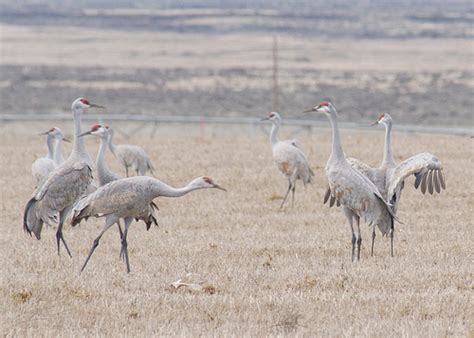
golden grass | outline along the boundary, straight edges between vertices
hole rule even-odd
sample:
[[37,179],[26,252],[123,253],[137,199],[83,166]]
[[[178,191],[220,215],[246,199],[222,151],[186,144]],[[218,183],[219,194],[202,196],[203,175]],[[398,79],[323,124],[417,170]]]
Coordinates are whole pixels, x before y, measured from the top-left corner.
[[[447,177],[447,190],[436,196],[425,196],[412,188],[412,178],[406,185],[399,215],[406,225],[397,225],[394,258],[389,257],[389,240],[377,236],[375,258],[368,255],[369,229],[363,226],[362,260],[356,264],[350,263],[350,231],[340,210],[322,205],[325,182],[323,168],[329,154],[330,132],[326,129],[315,129],[312,135],[299,134],[316,173],[315,183],[304,191],[298,186],[295,206],[282,212],[277,197],[284,193],[286,182],[272,162],[269,141],[259,127],[220,127],[160,126],[153,139],[148,129],[128,142],[143,145],[153,158],[159,178],[174,185],[182,185],[192,178],[206,174],[228,189],[227,193],[211,190],[195,192],[178,199],[158,199],[160,227],[146,231],[144,224],[134,224],[128,237],[132,272],[128,275],[119,257],[119,235],[114,227],[107,233],[82,275],[78,273],[93,240],[101,229],[103,219],[91,220],[73,229],[66,227],[65,234],[74,257],[56,255],[54,229],[45,228],[41,242],[27,236],[21,226],[22,211],[34,187],[29,168],[34,158],[45,153],[43,139],[34,135],[48,126],[37,124],[8,124],[1,127],[1,216],[0,335],[119,335],[256,336],[271,335],[466,336],[473,333],[472,223],[473,197],[473,138],[394,133],[394,147],[398,160],[422,151],[431,151],[443,161]],[[374,165],[382,158],[383,131],[342,131],[346,153]],[[192,271],[206,281],[202,289],[175,288],[170,285]],[[99,140],[88,139],[87,146],[95,154]],[[109,157],[111,169],[120,170],[114,159]]]

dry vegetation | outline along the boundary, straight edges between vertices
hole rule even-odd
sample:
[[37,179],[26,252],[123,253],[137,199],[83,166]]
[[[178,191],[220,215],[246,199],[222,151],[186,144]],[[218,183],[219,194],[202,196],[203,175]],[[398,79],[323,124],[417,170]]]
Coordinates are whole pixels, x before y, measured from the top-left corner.
[[[22,210],[34,187],[29,164],[46,151],[42,138],[33,135],[48,126],[35,124],[6,124],[0,128],[1,168],[1,216],[0,331],[1,335],[181,335],[193,336],[206,335],[323,335],[416,336],[473,335],[472,223],[473,197],[473,138],[394,133],[394,147],[398,160],[424,150],[434,152],[445,165],[448,189],[438,196],[424,196],[412,188],[412,180],[407,184],[399,215],[406,225],[397,225],[395,258],[389,257],[389,241],[377,237],[375,258],[368,255],[369,229],[364,227],[362,258],[358,264],[350,263],[350,235],[341,211],[322,205],[325,182],[323,169],[329,153],[330,131],[316,128],[312,134],[299,133],[316,173],[315,183],[304,191],[297,191],[297,205],[280,213],[278,198],[285,190],[285,180],[272,163],[267,135],[257,127],[194,127],[160,126],[153,138],[148,130],[128,141],[144,146],[153,157],[159,178],[174,185],[180,185],[197,176],[208,174],[229,191],[199,191],[178,199],[158,199],[160,227],[146,231],[144,224],[134,224],[128,237],[132,272],[127,275],[119,256],[118,232],[113,228],[106,234],[84,273],[79,275],[79,269],[103,221],[91,220],[77,228],[66,227],[65,235],[73,252],[73,258],[56,256],[54,229],[46,228],[41,241],[28,237],[21,227]],[[375,165],[382,157],[382,131],[344,131],[343,138],[346,153]],[[194,291],[184,287],[175,290],[170,284],[192,271],[207,283]],[[98,140],[89,139],[87,143],[91,153],[96,151]],[[119,172],[118,164],[109,156],[110,167]]]

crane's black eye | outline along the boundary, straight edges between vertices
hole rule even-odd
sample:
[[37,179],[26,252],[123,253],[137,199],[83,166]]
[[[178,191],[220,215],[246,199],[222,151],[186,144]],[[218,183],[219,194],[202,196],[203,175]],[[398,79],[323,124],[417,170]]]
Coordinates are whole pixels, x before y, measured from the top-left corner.
[[270,114],[269,117],[272,118],[276,115],[273,114]]

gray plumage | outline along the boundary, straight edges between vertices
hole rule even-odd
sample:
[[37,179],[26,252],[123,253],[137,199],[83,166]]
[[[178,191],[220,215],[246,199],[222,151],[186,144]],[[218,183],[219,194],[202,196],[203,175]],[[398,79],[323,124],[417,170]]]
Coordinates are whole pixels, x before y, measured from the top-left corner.
[[56,167],[63,163],[64,161],[62,154],[62,141],[71,142],[63,138],[63,134],[61,130],[57,127],[53,127],[48,131],[39,135],[47,135],[47,143],[48,153],[46,157],[37,159],[32,165],[32,174],[36,181],[36,187],[40,187],[46,180]]
[[110,227],[120,219],[124,219],[125,227],[122,240],[122,244],[121,255],[125,260],[127,272],[130,272],[127,245],[127,235],[129,227],[133,219],[141,220],[148,225],[156,222],[150,206],[154,199],[158,197],[179,197],[197,189],[208,188],[216,188],[226,190],[214,183],[209,177],[202,177],[195,179],[183,188],[174,188],[154,178],[145,176],[136,176],[111,182],[99,188],[93,193],[81,199],[74,207],[72,213],[72,225],[75,226],[83,220],[92,217],[105,217],[105,224],[103,229],[95,240],[87,258],[81,270],[82,272],[95,249],[98,245],[101,237]]
[[280,206],[282,209],[290,191],[292,191],[292,204],[294,203],[294,199],[297,180],[301,180],[305,186],[312,181],[314,174],[304,153],[301,143],[296,140],[288,140],[280,141],[278,137],[278,133],[281,123],[281,116],[276,112],[270,112],[267,118],[262,119],[262,121],[270,121],[272,124],[272,128],[270,134],[270,141],[272,148],[273,161],[277,164],[278,168],[288,179],[288,188]]
[[54,136],[48,132],[41,134],[46,136],[47,134],[46,141],[48,152],[46,156],[35,160],[32,165],[32,175],[36,183],[35,187],[40,187],[46,180],[50,174],[56,167],[54,160]]
[[101,107],[90,103],[86,98],[78,98],[73,102],[72,107],[75,129],[73,150],[69,158],[61,165],[54,170],[43,185],[35,192],[34,196],[30,199],[25,208],[23,220],[23,227],[28,234],[34,233],[37,239],[41,239],[41,233],[43,224],[58,224],[56,235],[58,254],[60,249],[60,240],[63,243],[69,255],[71,254],[62,234],[62,228],[66,217],[72,206],[86,191],[89,187],[92,180],[92,162],[89,156],[81,138],[79,136],[81,132],[81,117],[84,110],[90,107]]
[[[100,144],[96,159],[96,167],[99,186],[103,186],[111,182],[121,179],[121,177],[110,170],[107,165],[105,158],[105,154],[108,147],[109,142],[110,138],[110,134],[108,130],[108,127],[97,124],[92,126],[90,130],[80,135],[80,137],[87,135],[94,135],[100,137]],[[159,209],[153,202],[151,202],[149,207],[151,217],[156,225],[157,225],[156,217],[154,211]],[[121,239],[123,236],[123,232],[120,225],[120,221],[117,221],[117,224]],[[147,229],[148,231],[152,222],[147,222]],[[99,187],[97,187],[92,191],[88,193],[91,193]]]
[[[369,178],[377,187],[386,201],[390,203],[395,214],[398,209],[405,180],[412,175],[416,176],[415,183],[415,188],[420,188],[423,194],[428,190],[431,195],[435,191],[440,193],[441,189],[445,189],[445,182],[442,164],[434,155],[426,152],[417,154],[400,163],[397,164],[393,155],[391,141],[392,119],[390,115],[386,113],[381,115],[375,124],[382,124],[386,127],[384,150],[382,162],[378,168],[373,168],[362,162],[353,158],[348,159],[348,162],[357,170]],[[375,227],[372,233],[371,255],[373,255],[374,242],[375,238]]]
[[149,157],[141,146],[125,144],[119,145],[115,145],[113,142],[114,130],[111,128],[109,128],[110,137],[109,142],[109,148],[113,154],[117,159],[125,168],[127,178],[129,175],[128,169],[130,168],[135,171],[137,175],[145,175],[147,171],[150,171],[153,176],[154,174],[154,167]]
[[[394,215],[389,205],[385,200],[377,188],[368,178],[352,167],[346,159],[342,148],[337,120],[337,114],[336,110],[332,104],[328,102],[322,102],[317,106],[305,112],[315,111],[323,113],[330,119],[332,130],[332,149],[330,157],[325,168],[330,190],[329,197],[327,193],[325,200],[330,200],[338,203],[343,206],[343,210],[351,228],[352,236],[352,260],[359,260],[362,239],[359,224],[360,218],[364,219],[366,223],[373,226],[377,225],[383,234],[390,234],[393,241],[394,223]],[[355,220],[355,232],[354,227],[353,220]]]

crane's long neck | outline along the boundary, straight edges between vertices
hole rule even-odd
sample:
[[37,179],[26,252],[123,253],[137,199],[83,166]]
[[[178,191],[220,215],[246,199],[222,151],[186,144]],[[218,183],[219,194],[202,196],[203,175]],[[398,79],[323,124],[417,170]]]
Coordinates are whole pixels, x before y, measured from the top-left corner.
[[114,154],[116,154],[116,148],[114,143],[113,142],[114,133],[115,132],[111,131],[109,133],[108,143],[110,151]]
[[382,166],[387,165],[393,165],[395,164],[395,160],[393,156],[392,150],[391,139],[392,124],[393,123],[389,122],[388,123],[384,123],[386,129],[385,138],[384,151],[382,163]]
[[272,124],[272,128],[270,134],[270,141],[272,146],[273,146],[279,141],[278,138],[278,133],[280,126],[280,122],[276,121],[276,122]]
[[154,198],[159,197],[157,196],[168,197],[180,197],[192,191],[199,189],[203,188],[192,184],[192,182],[185,186],[186,187],[176,188],[172,187],[162,182],[155,179],[152,188]]
[[108,135],[104,135],[104,136],[100,138],[100,145],[96,160],[97,173],[98,173],[99,178],[99,182],[102,182],[104,177],[108,174],[110,173],[110,172],[106,164],[105,157],[105,155],[108,143],[109,136]]
[[47,137],[47,145],[48,151],[47,158],[53,160],[54,158],[54,150],[53,145],[54,137],[52,135],[48,134]]
[[74,139],[73,150],[69,158],[78,161],[83,161],[92,166],[92,161],[90,157],[84,144],[83,138],[78,136],[81,134],[81,125],[82,109],[77,109],[73,111],[74,117]]
[[329,114],[329,119],[331,124],[332,130],[332,149],[329,161],[341,161],[345,160],[345,158],[341,143],[340,135],[339,130],[336,112],[331,112],[330,116]]
[[58,138],[55,140],[54,157],[54,162],[57,164],[55,165],[59,165],[64,162],[63,156],[62,153],[62,138]]

